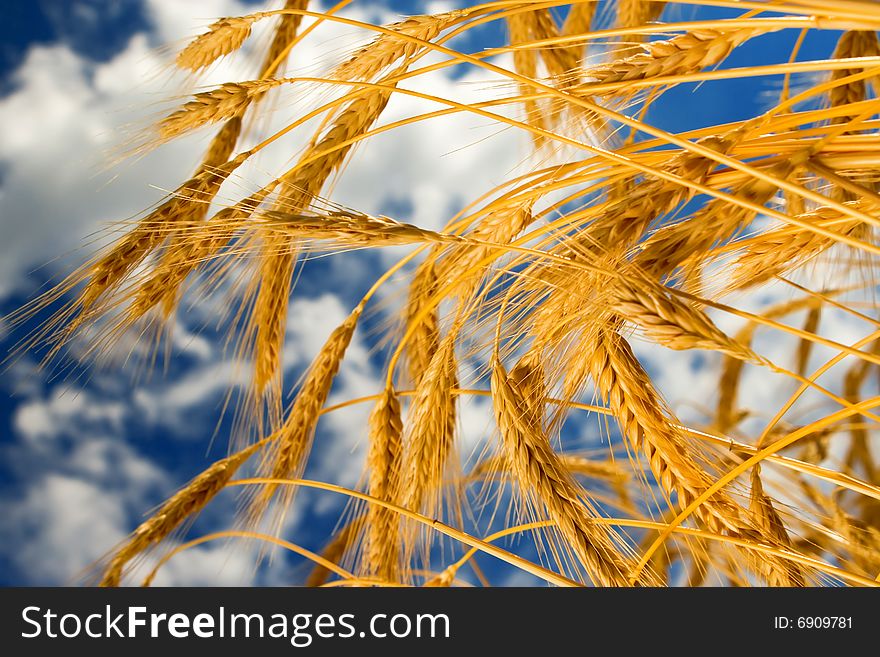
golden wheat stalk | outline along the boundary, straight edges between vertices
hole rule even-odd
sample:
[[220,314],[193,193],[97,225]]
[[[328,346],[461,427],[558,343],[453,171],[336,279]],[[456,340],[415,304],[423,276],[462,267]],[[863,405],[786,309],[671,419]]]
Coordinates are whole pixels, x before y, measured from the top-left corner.
[[304,16],[295,12],[307,10],[310,0],[285,0],[284,11],[280,17],[274,31],[273,37],[265,57],[262,69],[262,77],[274,76],[278,70],[282,67],[286,54],[297,35]]
[[406,362],[409,381],[416,387],[421,381],[440,346],[440,336],[438,312],[433,302],[437,281],[435,259],[430,256],[418,266],[410,284],[406,308],[405,326],[411,330],[410,337],[406,345]]
[[[727,200],[717,199],[708,203],[693,219],[665,226],[656,231],[642,247],[635,261],[644,269],[657,275],[667,275],[687,261],[694,269],[707,258],[712,246],[735,235],[737,231],[750,223],[758,213],[750,209],[739,206],[731,208]],[[777,190],[773,185],[763,180],[754,180],[748,182],[739,192],[740,196],[754,203],[763,204],[770,200]],[[774,173],[781,177],[788,177],[794,169],[794,162],[790,160],[773,166]]]
[[594,584],[602,586],[628,586],[631,567],[620,554],[609,535],[606,527],[596,522],[596,512],[587,501],[585,491],[579,487],[552,449],[547,439],[535,425],[518,384],[509,377],[500,362],[496,360],[492,372],[492,387],[495,415],[508,465],[525,496],[538,504],[554,523],[565,540],[566,546],[574,552]]
[[266,14],[254,14],[243,17],[226,17],[211,24],[206,31],[191,42],[177,55],[176,63],[178,67],[193,71],[197,71],[210,65],[220,58],[240,48],[246,39],[250,36],[253,23],[262,18]]
[[181,287],[188,276],[219,257],[224,247],[228,247],[245,228],[245,220],[256,211],[269,192],[267,187],[232,206],[220,211],[212,220],[205,222],[195,217],[189,223],[178,227],[176,235],[178,243],[166,249],[148,276],[136,287],[132,301],[127,309],[129,320],[133,321],[142,317],[155,306],[161,306],[163,315],[166,319],[173,311],[179,299]]
[[[613,201],[604,213],[591,223],[573,250],[574,257],[580,257],[584,254],[607,253],[612,255],[624,253],[638,240],[653,221],[672,211],[682,203],[693,198],[694,194],[692,189],[657,178],[651,178],[639,182],[630,193]],[[706,157],[683,152],[672,159],[668,167],[669,172],[687,179],[703,183],[717,164]],[[741,135],[734,131],[728,134],[704,138],[697,143],[725,155],[735,146]]]
[[[791,548],[791,541],[786,527],[774,506],[771,498],[764,493],[760,475],[760,467],[756,466],[752,471],[751,480],[750,507],[757,526],[761,531],[763,536],[768,537],[775,543],[784,547]],[[773,559],[764,559],[760,565],[766,580],[770,586],[790,586],[801,587],[805,585],[802,571],[797,564]]]
[[[309,368],[292,407],[278,432],[270,452],[260,465],[260,471],[263,476],[273,479],[285,479],[294,477],[301,473],[308,457],[320,413],[324,406],[346,350],[353,335],[362,310],[358,306],[342,324],[333,331]],[[258,521],[264,513],[278,488],[278,484],[266,484],[257,493],[250,506],[249,515],[253,522]],[[279,501],[278,524],[280,525],[293,497],[293,487],[284,487]]]
[[[839,59],[844,59],[876,56],[880,55],[880,42],[875,31],[859,30],[848,30],[841,35],[832,57]],[[833,86],[829,91],[829,99],[832,107],[844,107],[858,103],[866,99],[867,95],[867,80],[860,79]],[[843,80],[860,72],[853,69],[837,69],[832,72],[831,80],[835,82]],[[838,116],[831,119],[833,123],[845,123],[852,117]]]
[[[242,131],[242,118],[248,107],[259,102],[269,90],[284,82],[273,80],[297,34],[303,15],[295,13],[286,13],[281,16],[276,26],[271,44],[262,67],[259,81],[234,84],[225,97],[216,98],[209,92],[198,94],[180,110],[169,116],[158,125],[160,137],[169,138],[164,134],[169,128],[169,121],[172,132],[176,130],[186,131],[202,125],[219,121],[220,117],[213,114],[211,109],[221,105],[219,113],[228,116],[228,120],[214,137],[203,159],[202,167],[216,167],[227,161],[234,150]],[[287,0],[283,9],[291,11],[306,10],[309,0]],[[190,105],[198,115],[197,120],[187,116],[186,105]],[[242,91],[246,98],[241,98]]]
[[[635,54],[587,69],[583,75],[591,81],[568,87],[567,92],[577,95],[592,95],[596,86],[694,73],[719,64],[737,47],[746,41],[766,31],[755,29],[742,29],[726,31],[708,29],[691,31],[665,41],[653,41],[642,46],[645,52]],[[599,92],[606,94],[620,93],[617,91]],[[624,93],[628,93],[623,86]]]
[[215,89],[198,93],[181,107],[160,121],[158,127],[160,138],[164,140],[170,139],[207,125],[235,117],[243,112],[252,101],[273,88],[290,81],[283,79],[264,79],[237,83],[224,83]]
[[[731,277],[730,290],[762,283],[802,266],[837,244],[837,240],[826,235],[793,226],[786,226],[764,232],[749,244],[746,250],[736,259]],[[824,207],[797,216],[800,220],[834,232],[843,236],[852,234],[864,226],[862,221],[844,216],[837,209]],[[861,202],[848,202],[849,206],[868,212],[876,212],[876,206]]]
[[[579,58],[573,50],[567,48],[551,46],[540,49],[541,57],[548,72],[553,77],[561,77],[579,69]],[[559,36],[559,29],[549,9],[534,9],[530,14],[532,21],[532,35],[535,40],[541,41],[550,40]]]
[[94,315],[95,306],[103,296],[110,293],[180,226],[185,226],[201,213],[206,200],[210,200],[229,175],[245,160],[240,156],[215,169],[206,169],[179,187],[173,195],[143,219],[139,220],[134,228],[94,262],[85,266],[87,280],[75,304],[81,311],[80,320],[70,325],[66,332],[65,339],[78,327],[80,322]]
[[[691,457],[676,423],[663,410],[663,405],[647,374],[637,360],[626,341],[616,333],[600,328],[597,332],[590,360],[592,375],[600,396],[606,400],[619,422],[622,433],[636,452],[644,453],[657,480],[669,496],[676,495],[678,506],[685,507],[708,487],[712,479]],[[714,532],[721,533],[727,530],[739,531],[743,525],[738,506],[723,494],[716,494],[697,510],[698,515]]]
[[414,510],[425,510],[426,515],[433,516],[441,510],[442,484],[454,452],[456,421],[456,399],[452,392],[457,386],[457,369],[453,339],[445,338],[438,347],[420,380],[408,411],[403,468],[404,473],[400,495],[402,506]]
[[210,25],[207,32],[200,35],[185,47],[178,55],[176,61],[178,67],[195,71],[208,66],[217,59],[238,49],[250,35],[252,25],[256,18],[251,16],[238,18],[234,17],[224,18]]
[[[394,392],[387,389],[377,402],[370,418],[370,443],[367,461],[369,472],[368,492],[373,497],[393,502],[398,498],[401,477],[403,448],[402,439],[403,428],[400,405]],[[367,513],[367,533],[364,566],[365,574],[390,582],[398,581],[399,557],[399,517],[394,511],[372,504]]]
[[615,286],[611,303],[611,308],[622,317],[638,325],[647,337],[659,344],[675,350],[700,349],[716,351],[753,364],[767,365],[768,361],[720,330],[708,316],[700,310],[665,292],[660,285],[640,280],[637,285],[619,281]]
[[663,11],[667,3],[653,0],[620,0],[616,3],[617,7],[616,21],[619,26],[626,27],[634,27],[643,25],[659,18]]
[[[255,370],[253,393],[256,402],[269,391],[270,412],[277,412],[282,381],[279,372],[279,360],[282,350],[291,282],[299,240],[296,235],[277,234],[272,231],[262,231],[263,255],[260,267],[260,281],[251,321],[251,333],[255,335],[253,359]],[[303,212],[319,192],[332,172],[340,167],[352,145],[350,141],[365,132],[378,117],[388,102],[390,91],[382,89],[356,98],[346,105],[324,136],[303,154],[296,166],[280,179],[283,188],[273,209],[277,212]]]
[[376,217],[364,214],[344,211],[323,214],[309,215],[271,210],[261,213],[252,219],[251,223],[260,225],[265,233],[273,235],[291,235],[303,239],[318,241],[327,240],[339,245],[384,246],[422,244],[431,242],[443,244],[465,242],[461,236],[424,229],[414,225],[396,221],[387,217]]
[[[538,79],[538,54],[532,49],[520,47],[532,40],[532,23],[531,12],[518,12],[507,17],[510,44],[513,48],[513,59],[514,69],[519,75],[532,80]],[[526,121],[528,125],[542,131],[547,129],[549,117],[545,115],[545,110],[536,100],[527,98],[523,102]],[[535,147],[539,148],[546,142],[541,133],[536,132],[531,135]],[[528,82],[518,81],[518,87],[521,95],[528,95],[532,90]]]
[[[333,70],[331,76],[337,79],[348,80],[367,80],[371,79],[399,60],[408,60],[424,47],[408,39],[404,39],[388,33],[383,32],[367,45],[358,50],[346,61]],[[412,16],[403,21],[389,25],[388,29],[401,35],[424,41],[432,41],[441,33],[467,16],[468,12],[464,10],[456,10],[438,14]]]
[[298,243],[293,240],[279,240],[266,235],[260,260],[260,285],[254,304],[251,323],[256,327],[254,345],[253,386],[257,396],[269,391],[271,403],[276,404],[269,410],[275,414],[273,421],[277,420],[282,384],[280,373],[281,357],[287,326],[287,309],[290,298],[292,270],[297,257]]
[[229,457],[217,461],[193,479],[181,490],[169,499],[147,520],[136,529],[130,538],[111,558],[102,576],[100,586],[113,587],[120,585],[125,567],[129,562],[147,549],[160,543],[180,526],[184,521],[198,513],[221,491],[238,470],[254,453],[263,448],[263,443],[258,443]]

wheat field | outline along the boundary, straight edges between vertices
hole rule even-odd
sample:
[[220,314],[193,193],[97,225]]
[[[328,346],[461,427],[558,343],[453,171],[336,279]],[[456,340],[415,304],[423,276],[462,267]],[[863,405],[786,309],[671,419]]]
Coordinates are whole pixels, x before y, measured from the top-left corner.
[[[227,454],[176,492],[96,567],[96,583],[149,585],[162,566],[185,549],[222,540],[260,545],[258,562],[272,550],[286,550],[312,562],[305,586],[479,586],[498,584],[477,565],[490,557],[505,572],[521,571],[554,586],[874,586],[880,583],[880,316],[875,311],[876,226],[880,225],[880,4],[861,0],[515,1],[464,3],[448,12],[410,16],[385,26],[347,19],[343,0],[328,9],[303,0],[216,20],[177,51],[170,65],[188,74],[188,94],[131,141],[135,155],[199,131],[212,135],[198,169],[155,207],[123,225],[114,242],[10,319],[23,323],[50,305],[57,310],[21,348],[46,350],[46,360],[65,359],[73,343],[87,344],[85,359],[99,360],[128,336],[150,345],[145,367],[157,364],[174,315],[186,311],[183,299],[233,287],[227,341],[248,377],[248,389],[221,411],[235,415]],[[419,226],[403,217],[373,215],[334,201],[333,188],[361,147],[383,134],[411,139],[449,115],[472,114],[499,131],[525,135],[523,162],[484,162],[499,182],[446,216],[442,228]],[[380,250],[396,259],[325,340],[307,371],[298,381],[285,380],[282,364],[290,303],[299,277],[319,257]],[[368,446],[358,487],[304,478],[321,418],[356,404],[371,408],[361,439]],[[385,384],[372,395],[330,404],[334,383],[356,330],[370,317]],[[360,44],[310,76],[286,75],[306,34],[344,24],[359,35]],[[349,501],[319,552],[302,546],[286,521],[298,505],[329,495]],[[479,69],[497,80],[477,102],[417,91],[410,83],[434,71]],[[758,112],[722,124],[691,123],[690,106],[741,102],[728,85],[768,79]],[[239,179],[237,171],[303,132],[299,151],[259,187]],[[206,86],[203,76],[248,45],[263,53],[254,77]],[[187,536],[189,525],[225,489],[239,497],[226,531]],[[478,443],[462,440],[462,402],[474,397],[488,398],[487,432]],[[711,407],[688,409],[687,401],[664,398],[663,379],[688,376],[697,353],[692,406],[711,388]],[[398,94],[426,101],[425,112],[388,120],[385,111]],[[503,47],[476,48],[467,35],[486,27],[504,31]],[[602,434],[588,450],[572,440],[573,426],[588,422]],[[767,35],[786,34],[789,52],[764,49]],[[312,108],[285,105],[284,91],[316,99]],[[154,564],[142,582],[133,567],[149,556]],[[659,371],[643,354],[661,353],[669,371]],[[675,114],[673,131],[656,118]],[[821,57],[808,44],[832,44]]]

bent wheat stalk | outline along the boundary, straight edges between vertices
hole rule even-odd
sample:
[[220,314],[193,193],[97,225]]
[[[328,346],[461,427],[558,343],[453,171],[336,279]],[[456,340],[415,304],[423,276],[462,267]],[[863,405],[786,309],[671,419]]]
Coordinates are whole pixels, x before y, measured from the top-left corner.
[[216,494],[220,492],[247,460],[265,445],[258,443],[238,453],[216,462],[192,480],[189,484],[163,504],[156,513],[138,527],[129,539],[111,558],[101,579],[100,586],[110,587],[119,586],[125,566],[133,559],[147,549],[160,543],[180,526],[182,522],[196,514],[206,506]]
[[511,380],[498,360],[493,364],[492,379],[493,402],[497,424],[501,432],[502,444],[509,466],[524,494],[540,506],[555,523],[566,542],[566,547],[574,552],[593,582],[602,586],[628,586],[630,568],[615,546],[605,527],[595,522],[596,511],[590,507],[583,490],[579,488],[550,446],[546,437],[540,434],[525,405],[517,383]]

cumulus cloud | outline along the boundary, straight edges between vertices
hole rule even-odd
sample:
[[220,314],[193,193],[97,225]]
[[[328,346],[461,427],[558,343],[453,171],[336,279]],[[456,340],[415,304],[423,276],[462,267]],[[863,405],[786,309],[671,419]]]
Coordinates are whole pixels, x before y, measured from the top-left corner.
[[31,441],[36,441],[42,438],[52,438],[71,430],[71,423],[80,423],[84,427],[99,425],[106,425],[110,431],[119,430],[127,408],[123,403],[114,401],[97,401],[89,393],[66,387],[58,386],[53,389],[49,398],[44,400],[32,399],[18,406],[14,420],[14,426],[18,434]]
[[26,572],[30,582],[40,584],[68,584],[96,559],[96,546],[112,546],[123,538],[127,532],[125,512],[100,486],[75,478],[51,474],[31,487],[22,501],[8,508],[9,513],[4,522],[6,535],[17,543],[11,555],[16,564]]

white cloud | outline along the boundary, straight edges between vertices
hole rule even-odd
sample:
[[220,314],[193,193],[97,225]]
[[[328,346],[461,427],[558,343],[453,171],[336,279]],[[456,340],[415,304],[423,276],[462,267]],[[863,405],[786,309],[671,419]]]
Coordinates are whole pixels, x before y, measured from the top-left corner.
[[83,426],[91,426],[102,425],[111,430],[119,431],[127,411],[125,404],[120,401],[97,401],[90,393],[70,387],[58,386],[53,389],[49,398],[44,400],[33,398],[17,407],[14,419],[14,426],[17,432],[26,439],[33,442],[45,438],[51,439],[62,433],[71,431],[73,423]]
[[246,382],[246,373],[235,362],[222,360],[214,363],[207,363],[184,373],[176,379],[161,380],[150,386],[137,389],[134,393],[133,400],[137,410],[146,421],[175,429],[181,434],[204,437],[206,429],[212,426],[213,420],[200,424],[194,421],[193,413],[204,411],[206,407],[216,412],[219,408],[217,403],[230,389]]
[[[241,544],[219,540],[212,544],[196,546],[177,554],[162,565],[153,583],[156,586],[245,586],[253,583],[255,557],[253,549],[242,549]],[[156,565],[157,560],[153,558],[142,567],[133,573],[130,579],[131,583],[138,583],[148,570]],[[169,550],[175,546],[169,543],[164,549]]]
[[[9,508],[10,513],[0,523],[12,543],[4,544],[3,551],[27,576],[28,584],[73,584],[92,581],[96,574],[95,565],[108,551],[124,539],[130,529],[127,499],[133,497],[130,481],[113,494],[105,486],[84,479],[59,475],[49,475],[33,483],[22,500]],[[215,541],[180,553],[169,560],[161,569],[154,582],[158,586],[224,586],[245,585],[251,582],[254,574],[254,549],[226,541]],[[125,580],[131,583],[138,583],[164,552],[158,552],[136,565]],[[137,477],[137,473],[129,471],[120,474],[127,477]],[[171,542],[165,550],[175,547]]]
[[4,519],[5,531],[17,544],[13,549],[8,545],[3,549],[11,551],[11,557],[28,576],[28,580],[34,583],[70,583],[97,559],[105,549],[120,541],[127,532],[125,513],[117,501],[99,486],[76,478],[51,475],[31,486],[22,502],[8,508],[8,516]]

